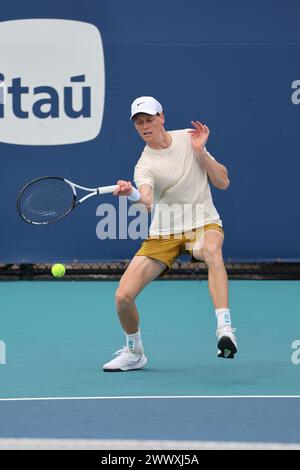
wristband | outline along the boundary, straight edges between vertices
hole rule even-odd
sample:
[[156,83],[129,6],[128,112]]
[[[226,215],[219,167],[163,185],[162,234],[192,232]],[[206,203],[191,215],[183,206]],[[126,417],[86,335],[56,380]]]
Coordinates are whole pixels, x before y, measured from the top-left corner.
[[132,192],[130,196],[128,196],[128,200],[132,201],[133,202],[137,202],[140,198],[140,193],[136,188],[132,188]]

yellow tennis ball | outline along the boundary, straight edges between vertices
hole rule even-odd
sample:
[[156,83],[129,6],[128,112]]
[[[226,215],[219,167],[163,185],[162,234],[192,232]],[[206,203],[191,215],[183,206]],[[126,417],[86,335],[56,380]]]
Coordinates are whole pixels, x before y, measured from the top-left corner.
[[59,278],[63,277],[65,274],[66,270],[64,265],[57,263],[59,264],[54,264],[51,269],[51,272],[54,277]]

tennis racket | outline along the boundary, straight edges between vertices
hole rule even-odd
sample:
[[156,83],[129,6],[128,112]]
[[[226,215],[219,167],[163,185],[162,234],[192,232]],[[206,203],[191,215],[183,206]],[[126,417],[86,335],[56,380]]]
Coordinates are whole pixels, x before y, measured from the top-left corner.
[[[19,214],[24,221],[30,224],[41,225],[47,225],[59,221],[71,212],[72,210],[85,201],[94,196],[112,193],[119,187],[117,185],[94,188],[87,188],[76,184],[66,179],[59,177],[42,177],[29,182],[20,192],[17,199],[17,209]],[[78,200],[76,189],[89,193]]]

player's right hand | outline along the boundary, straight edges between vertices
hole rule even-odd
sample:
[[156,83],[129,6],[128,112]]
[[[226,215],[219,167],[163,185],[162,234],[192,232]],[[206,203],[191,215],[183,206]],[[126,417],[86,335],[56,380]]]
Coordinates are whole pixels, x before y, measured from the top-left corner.
[[117,196],[129,196],[132,192],[132,183],[129,181],[119,180],[117,183],[118,187],[114,192],[113,194]]

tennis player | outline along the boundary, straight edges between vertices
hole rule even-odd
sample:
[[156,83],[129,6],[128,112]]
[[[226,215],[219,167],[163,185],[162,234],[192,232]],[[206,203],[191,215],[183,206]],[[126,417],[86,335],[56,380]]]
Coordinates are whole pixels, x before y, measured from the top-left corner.
[[104,371],[110,372],[136,370],[144,367],[147,362],[144,352],[139,324],[139,316],[135,303],[135,299],[145,286],[171,268],[173,262],[183,253],[189,253],[193,261],[204,260],[208,268],[208,284],[217,320],[218,358],[234,358],[237,351],[237,343],[231,323],[231,317],[228,302],[228,280],[222,254],[224,235],[221,219],[213,203],[209,183],[221,190],[226,190],[230,185],[227,169],[221,164],[207,151],[206,146],[210,132],[207,126],[197,121],[192,121],[192,129],[165,131],[165,119],[162,106],[155,98],[146,96],[138,98],[131,105],[131,118],[139,135],[144,141],[146,146],[135,168],[134,179],[139,192],[128,181],[119,181],[115,195],[126,196],[131,200],[145,205],[149,211],[155,210],[148,237],[132,260],[122,278],[116,293],[116,308],[126,336],[126,346],[116,353],[116,357],[102,367]]

